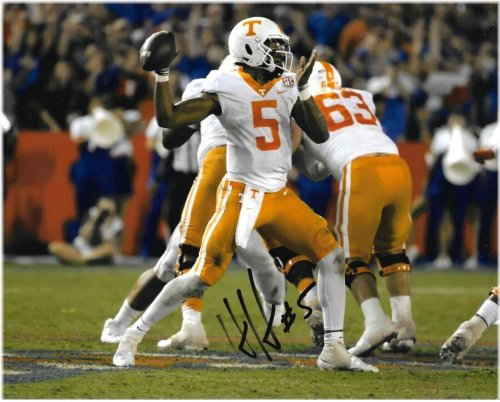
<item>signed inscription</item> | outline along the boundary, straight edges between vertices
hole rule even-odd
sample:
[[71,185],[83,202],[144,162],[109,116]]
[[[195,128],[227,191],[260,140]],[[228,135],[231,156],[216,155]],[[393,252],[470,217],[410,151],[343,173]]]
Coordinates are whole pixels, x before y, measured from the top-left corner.
[[[253,295],[256,303],[263,319],[266,324],[266,330],[263,336],[259,334],[249,312],[241,290],[237,289],[236,294],[245,318],[240,324],[236,318],[232,308],[227,298],[222,299],[225,307],[240,336],[240,341],[236,348],[230,337],[226,326],[221,316],[217,315],[218,320],[229,342],[235,351],[237,350],[252,358],[257,359],[257,353],[248,340],[248,334],[250,329],[264,354],[269,361],[273,360],[266,346],[278,351],[281,350],[281,344],[272,326],[275,314],[275,305],[272,305],[271,312],[268,320],[265,313],[253,279],[252,271],[248,268],[248,273]],[[281,321],[283,324],[283,332],[288,334],[296,318],[296,314],[286,300],[284,303],[285,310],[281,317]],[[301,293],[297,301],[297,306],[302,309],[306,310],[305,319],[312,313],[312,309],[301,303],[307,293],[316,284],[312,284]]]

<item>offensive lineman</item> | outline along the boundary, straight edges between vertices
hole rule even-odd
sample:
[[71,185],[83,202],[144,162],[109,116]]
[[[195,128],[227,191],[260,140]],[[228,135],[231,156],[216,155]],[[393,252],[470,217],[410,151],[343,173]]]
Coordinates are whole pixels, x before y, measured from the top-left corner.
[[[204,233],[200,254],[192,270],[168,283],[139,320],[126,330],[113,359],[116,366],[134,366],[136,349],[146,332],[185,299],[206,289],[217,282],[226,270],[236,245],[244,247],[253,228],[265,239],[273,237],[289,248],[312,259],[318,266],[318,290],[325,326],[324,347],[317,361],[319,368],[370,371],[379,371],[347,352],[343,340],[343,327],[345,304],[343,253],[327,226],[326,221],[317,215],[292,192],[285,188],[287,174],[291,166],[291,146],[290,127],[292,117],[317,144],[326,141],[329,136],[325,121],[309,92],[307,83],[316,55],[314,51],[307,64],[303,57],[296,75],[283,73],[289,71],[292,59],[287,38],[275,23],[265,18],[257,17],[241,21],[233,29],[229,38],[229,51],[241,68],[230,73],[215,71],[209,74],[200,97],[173,104],[168,83],[168,66],[163,59],[152,63],[157,74],[157,83],[155,91],[155,108],[159,125],[167,127],[182,127],[198,122],[212,114],[216,114],[227,132],[227,173],[220,185],[217,196],[217,208]],[[143,47],[146,57],[154,59],[154,50],[162,40],[161,32],[149,38]]]
[[[385,342],[384,349],[401,352],[409,351],[415,343],[415,326],[412,318],[410,292],[410,265],[404,249],[404,244],[410,230],[411,176],[405,161],[399,157],[397,147],[383,131],[376,116],[372,96],[369,92],[342,87],[339,73],[330,63],[316,62],[309,80],[311,90],[318,105],[327,120],[330,137],[324,144],[316,144],[304,135],[303,139],[305,150],[324,165],[323,171],[319,170],[318,180],[330,174],[339,182],[335,229],[337,238],[344,249],[346,261],[346,284],[351,290],[365,317],[365,330],[358,342],[349,352],[357,356],[365,356]],[[374,272],[368,267],[373,253],[390,297],[392,321],[383,311],[379,301]]]

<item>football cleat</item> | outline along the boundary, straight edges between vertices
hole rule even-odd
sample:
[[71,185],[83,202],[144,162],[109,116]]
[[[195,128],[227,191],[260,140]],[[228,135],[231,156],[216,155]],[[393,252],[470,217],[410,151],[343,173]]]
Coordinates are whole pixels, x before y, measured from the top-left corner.
[[127,327],[122,324],[116,320],[110,318],[105,321],[103,329],[101,335],[101,342],[115,344],[120,342],[121,338]]
[[203,324],[201,322],[197,323],[191,323],[183,322],[181,330],[166,340],[160,340],[157,344],[157,348],[164,349],[170,348],[183,350],[196,351],[207,350],[209,343]]
[[379,372],[378,368],[365,363],[357,357],[350,354],[346,349],[342,339],[337,339],[330,344],[326,344],[317,360],[317,365],[320,369],[329,370],[344,370],[370,372]]
[[120,367],[129,367],[135,365],[135,355],[137,352],[137,348],[139,344],[142,340],[145,333],[140,331],[133,326],[130,326],[124,333],[113,358],[113,365]]
[[416,340],[416,332],[415,325],[412,320],[405,322],[396,324],[397,336],[391,340],[383,344],[382,348],[384,351],[398,353],[407,353],[414,347]]
[[448,339],[442,346],[439,353],[440,359],[445,362],[455,363],[462,359],[466,353],[477,341],[481,337],[483,330],[480,326],[475,324],[470,321],[464,321],[458,328]]
[[396,337],[397,333],[395,325],[390,318],[384,315],[384,319],[375,323],[367,324],[365,330],[355,346],[349,349],[350,353],[356,356],[367,356],[385,342],[386,342]]

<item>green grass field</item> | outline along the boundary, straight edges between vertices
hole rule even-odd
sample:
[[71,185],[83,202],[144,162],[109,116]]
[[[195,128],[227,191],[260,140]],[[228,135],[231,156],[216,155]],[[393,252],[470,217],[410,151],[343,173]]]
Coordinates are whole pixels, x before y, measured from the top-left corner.
[[[489,328],[461,365],[441,365],[437,354],[441,345],[460,323],[471,316],[486,297],[488,289],[498,283],[496,270],[468,272],[457,270],[434,272],[416,268],[413,273],[413,313],[417,328],[417,345],[410,355],[389,354],[379,351],[366,360],[380,368],[380,373],[327,372],[315,368],[314,363],[319,352],[311,346],[308,329],[295,303],[298,295],[294,289],[288,288],[287,299],[298,316],[287,334],[281,328],[275,331],[281,343],[281,351],[268,348],[272,361],[266,359],[253,335],[249,335],[248,340],[259,355],[255,360],[232,349],[216,317],[221,314],[233,342],[238,344],[240,338],[226,311],[222,299],[227,297],[240,323],[245,319],[235,293],[239,288],[262,337],[266,329],[252,296],[246,271],[233,266],[218,285],[207,292],[204,298],[204,322],[210,342],[209,350],[198,354],[179,352],[160,353],[155,346],[157,341],[170,335],[180,329],[180,311],[173,314],[154,327],[140,346],[135,368],[121,369],[113,367],[111,362],[116,346],[99,343],[99,338],[104,320],[114,315],[139,274],[148,267],[100,267],[72,268],[54,265],[18,265],[5,262],[3,280],[4,304],[3,329],[3,397],[7,399],[300,399],[498,399],[497,326]],[[348,292],[345,326],[346,345],[353,345],[363,331],[362,313]],[[384,308],[389,312],[389,303],[382,281],[377,280]]]

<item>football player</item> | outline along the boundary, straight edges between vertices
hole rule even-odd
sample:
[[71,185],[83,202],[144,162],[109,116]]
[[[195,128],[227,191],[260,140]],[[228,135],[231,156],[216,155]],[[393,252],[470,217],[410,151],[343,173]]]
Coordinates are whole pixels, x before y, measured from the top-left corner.
[[[105,343],[118,343],[125,330],[149,305],[163,288],[174,276],[175,271],[179,274],[186,273],[193,265],[198,255],[202,234],[215,207],[216,190],[226,171],[226,133],[215,116],[209,116],[200,123],[201,142],[198,151],[198,164],[201,168],[193,186],[182,214],[180,229],[176,229],[172,235],[164,255],[160,258],[154,268],[145,272],[140,276],[115,316],[106,320],[101,335],[101,341]],[[313,341],[316,346],[323,346],[323,324],[321,308],[318,301],[313,272],[314,265],[307,257],[298,255],[282,246],[276,246],[270,252],[276,263],[283,271],[287,280],[294,284],[301,293],[309,288],[302,303],[311,308],[313,312],[305,319],[311,330]],[[284,289],[281,276],[276,270],[270,270],[272,263],[259,237],[254,234],[247,249],[238,249],[237,254],[240,261],[245,267],[252,268],[255,281],[264,301],[265,314],[269,318],[272,304],[276,305],[274,323],[279,326],[281,315],[284,309],[283,300]],[[202,302],[201,297],[192,297],[182,304],[183,321],[181,330],[169,338],[158,342],[158,348],[172,348],[190,350],[200,350],[208,347],[208,340],[201,319]],[[197,126],[173,130],[164,130],[164,141],[167,149],[171,149],[180,146],[199,130]],[[199,95],[203,79],[196,79],[189,84],[183,94],[183,99]],[[221,68],[231,68],[233,60],[228,58]],[[176,249],[179,249],[179,257],[176,264]]]
[[[106,320],[101,336],[101,341],[107,343],[118,343],[125,330],[151,303],[167,283],[178,274],[183,274],[189,271],[197,258],[203,232],[215,208],[217,186],[226,172],[225,132],[215,116],[210,116],[195,127],[188,127],[173,131],[164,130],[164,141],[168,149],[180,145],[200,129],[201,139],[197,156],[200,169],[186,201],[179,226],[172,234],[165,252],[154,267],[140,275],[115,317]],[[247,249],[238,249],[238,256],[243,265],[252,269],[256,285],[264,300],[264,309],[269,318],[272,304],[276,304],[275,325],[279,325],[283,307],[285,288],[283,275],[277,270],[260,237],[256,233],[251,236]],[[201,319],[202,301],[200,295],[187,299],[182,306],[183,323],[180,331],[168,339],[158,342],[160,349],[169,347],[190,350],[200,350],[208,347],[208,340]],[[199,95],[204,78],[190,82],[183,93],[183,100]]]
[[[317,144],[304,135],[303,142],[306,151],[323,164],[323,169],[318,179],[330,174],[339,182],[339,193],[336,208],[335,232],[345,253],[345,281],[362,309],[365,320],[365,329],[358,343],[348,351],[357,356],[365,356],[385,342],[390,350],[403,352],[411,349],[415,341],[415,326],[412,318],[410,292],[410,264],[405,252],[405,242],[410,229],[411,176],[407,164],[399,156],[397,147],[383,131],[376,116],[372,96],[369,92],[342,87],[340,74],[332,65],[326,62],[316,62],[309,80],[310,88],[316,102],[327,120],[330,137],[325,143]],[[389,294],[392,311],[392,320],[384,313],[379,300],[376,284],[376,277],[369,265],[373,254]]]
[[[183,213],[180,228],[179,262],[177,271],[181,273],[187,273],[197,259],[201,244],[202,236],[209,219],[215,210],[215,204],[217,188],[226,173],[226,131],[215,115],[210,115],[199,124],[202,138],[198,153],[198,160],[199,164],[206,160],[206,168],[202,169],[192,189]],[[323,346],[323,324],[321,307],[318,300],[313,271],[314,265],[310,259],[305,256],[300,256],[283,246],[273,239],[268,245],[269,251],[276,264],[285,275],[285,278],[295,286],[301,294],[305,293],[302,303],[311,309],[311,313],[306,319],[306,323],[310,326],[313,343],[317,346]],[[259,270],[255,277],[259,290],[263,293],[270,293],[277,279],[262,281],[264,273],[269,266],[268,257],[264,256],[260,241],[255,239],[250,250],[237,248],[237,254],[241,262],[247,267],[259,265]],[[196,129],[192,127],[185,129],[182,133],[164,130],[164,143],[167,149],[171,149],[181,145]],[[181,331],[168,340],[159,342],[158,347],[169,347],[180,344],[175,340],[182,339],[182,345],[189,345],[191,336],[196,339],[194,332],[186,330]],[[230,71],[235,68],[233,57],[227,56],[219,69],[225,71]],[[276,306],[275,323],[279,326],[281,314],[284,310],[282,302]],[[197,91],[192,91],[191,97],[200,95],[203,79],[195,80]],[[196,306],[201,305],[201,301],[191,297],[186,303]],[[266,302],[264,307],[269,318],[271,304]],[[300,140],[300,129],[294,124],[294,131]],[[270,277],[275,278],[276,273],[269,273]],[[292,148],[299,144],[296,140]],[[201,312],[201,307],[196,309]]]
[[499,288],[495,286],[489,293],[489,297],[485,300],[471,319],[462,323],[443,345],[440,350],[439,355],[442,361],[451,363],[455,363],[460,361],[471,347],[480,339],[483,333],[487,328],[498,320],[499,313],[498,298]]
[[343,339],[343,328],[345,301],[343,254],[325,220],[317,215],[291,191],[285,187],[291,164],[291,118],[317,143],[326,141],[329,135],[325,120],[309,92],[307,82],[316,57],[314,50],[308,62],[302,57],[296,75],[289,72],[292,60],[288,38],[277,24],[263,17],[244,19],[234,27],[229,36],[229,51],[240,68],[229,72],[218,70],[210,73],[203,87],[201,96],[173,104],[168,81],[169,58],[157,56],[164,44],[170,41],[168,33],[157,33],[145,41],[142,52],[147,65],[156,72],[155,111],[160,127],[182,127],[201,121],[210,115],[217,115],[227,133],[227,172],[218,188],[216,211],[210,220],[204,233],[199,256],[189,272],[170,281],[140,318],[126,330],[113,358],[113,363],[118,366],[134,366],[137,347],[152,326],[172,311],[184,300],[216,284],[226,270],[236,246],[246,247],[251,232],[255,228],[268,243],[271,237],[295,252],[308,256],[318,267],[318,295],[322,306],[325,331],[323,349],[317,361],[319,368],[371,371],[379,371],[346,351]]

